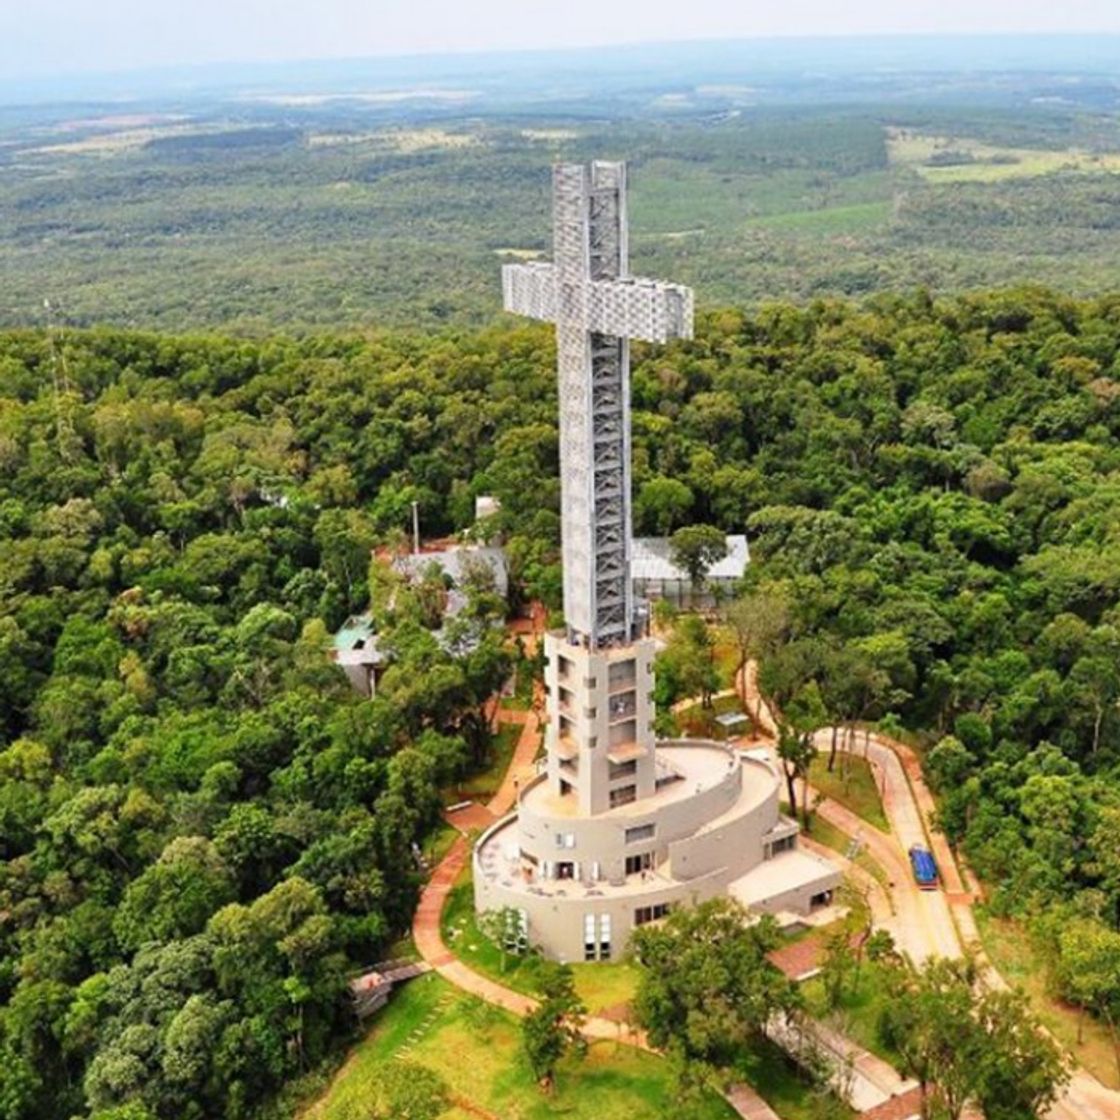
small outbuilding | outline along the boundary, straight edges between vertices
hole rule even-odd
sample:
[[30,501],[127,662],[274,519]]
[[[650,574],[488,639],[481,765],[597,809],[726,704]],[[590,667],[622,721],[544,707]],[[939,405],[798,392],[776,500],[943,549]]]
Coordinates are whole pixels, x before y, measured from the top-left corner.
[[747,536],[740,534],[726,536],[727,554],[710,568],[702,587],[694,588],[688,573],[673,563],[670,537],[636,537],[632,539],[631,570],[635,597],[651,600],[665,599],[676,605],[710,606],[719,598],[731,597],[744,574],[750,559]]

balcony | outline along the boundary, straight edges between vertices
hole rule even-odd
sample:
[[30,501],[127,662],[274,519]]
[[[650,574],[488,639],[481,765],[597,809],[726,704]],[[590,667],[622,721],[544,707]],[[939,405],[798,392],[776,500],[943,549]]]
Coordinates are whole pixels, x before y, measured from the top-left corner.
[[607,752],[608,760],[614,764],[620,764],[643,757],[646,753],[647,749],[644,744],[634,741],[628,741],[612,745]]
[[621,673],[616,676],[613,672],[609,678],[608,683],[608,693],[612,695],[616,693],[621,692],[635,688],[637,681],[637,672],[631,667],[630,671],[625,673]]
[[579,744],[573,739],[568,736],[561,736],[557,738],[556,750],[557,757],[562,761],[571,760],[578,758],[579,752]]

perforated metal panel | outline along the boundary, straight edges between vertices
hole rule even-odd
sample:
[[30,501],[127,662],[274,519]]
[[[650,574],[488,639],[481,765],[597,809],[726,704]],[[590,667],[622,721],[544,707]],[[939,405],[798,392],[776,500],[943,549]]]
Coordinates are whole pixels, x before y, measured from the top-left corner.
[[505,309],[556,324],[559,384],[564,601],[567,624],[593,647],[630,640],[633,614],[629,561],[631,530],[629,368],[628,338],[659,342],[693,335],[693,295],[685,286],[629,277],[625,164],[596,161],[590,165],[560,164],[553,169],[554,262],[507,265],[501,270]]

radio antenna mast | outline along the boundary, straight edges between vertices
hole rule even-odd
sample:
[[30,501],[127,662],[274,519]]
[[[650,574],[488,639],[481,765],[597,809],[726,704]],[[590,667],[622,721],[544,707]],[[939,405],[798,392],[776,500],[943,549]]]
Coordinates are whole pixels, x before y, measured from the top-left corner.
[[56,436],[60,457],[67,462],[72,461],[75,436],[71,413],[72,390],[64,344],[65,340],[60,316],[56,316],[56,312],[49,298],[44,298],[43,304],[46,318],[53,388],[56,429]]

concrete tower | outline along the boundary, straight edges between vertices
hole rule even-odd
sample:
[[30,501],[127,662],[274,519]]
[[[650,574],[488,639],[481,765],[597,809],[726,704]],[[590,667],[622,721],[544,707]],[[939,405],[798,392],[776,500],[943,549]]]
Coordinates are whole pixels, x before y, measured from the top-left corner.
[[554,263],[509,264],[502,269],[505,308],[556,324],[559,380],[564,604],[567,633],[546,637],[550,718],[548,733],[548,775],[556,793],[573,795],[582,814],[592,814],[652,795],[655,790],[652,678],[653,646],[637,623],[629,566],[631,532],[629,339],[659,342],[692,335],[693,299],[690,288],[629,276],[625,165],[596,161],[589,166],[561,163],[553,171]]

